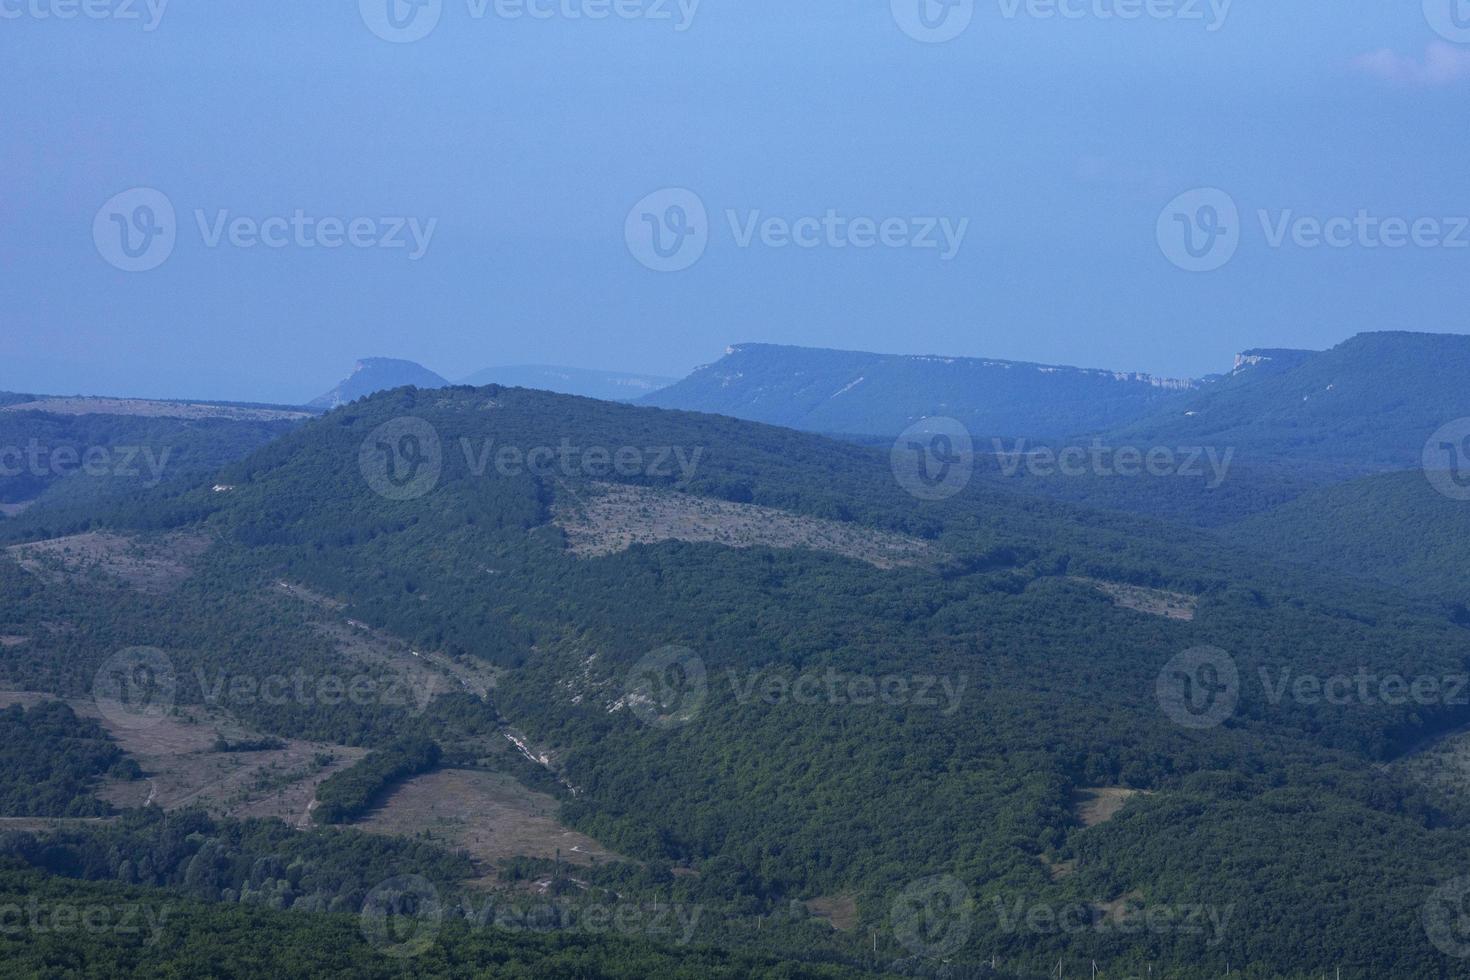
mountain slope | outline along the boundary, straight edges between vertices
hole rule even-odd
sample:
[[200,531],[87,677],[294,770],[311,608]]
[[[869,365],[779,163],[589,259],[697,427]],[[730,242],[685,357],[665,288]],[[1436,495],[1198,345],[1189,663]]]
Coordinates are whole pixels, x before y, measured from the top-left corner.
[[633,401],[676,383],[677,379],[646,375],[544,365],[523,365],[490,368],[477,372],[462,380],[462,384],[481,386],[494,384],[509,387],[523,387],[612,401]]
[[427,389],[445,387],[450,383],[437,374],[411,361],[386,358],[367,358],[357,362],[351,375],[329,391],[308,403],[312,407],[332,409],[380,391],[409,385]]
[[1282,367],[1267,362],[1268,371],[1247,364],[1225,380],[1184,396],[1164,410],[1130,424],[1113,427],[1110,437],[1115,444],[1235,446],[1243,456],[1348,464],[1363,470],[1419,466],[1426,440],[1445,423],[1470,414],[1470,336],[1396,332],[1361,334],[1328,351],[1298,358]]
[[[29,571],[0,558],[0,631],[36,644],[0,651],[0,664],[31,685],[89,683],[112,641],[145,630],[177,660],[181,703],[198,703],[211,670],[314,671],[332,663],[319,638],[260,607],[286,581],[341,604],[340,614],[406,639],[417,652],[490,661],[503,670],[488,702],[468,695],[421,719],[361,704],[240,704],[261,729],[286,736],[345,730],[360,744],[379,744],[404,723],[451,740],[457,728],[516,733],[563,783],[562,818],[658,873],[651,895],[688,887],[721,904],[720,941],[757,941],[794,902],[852,895],[860,928],[830,940],[864,956],[870,945],[933,965],[889,917],[897,902],[946,874],[974,915],[944,959],[977,969],[997,952],[1021,974],[1045,974],[1062,954],[1124,976],[1153,961],[1177,977],[1220,976],[1228,963],[1250,962],[1260,976],[1298,976],[1329,960],[1369,975],[1433,975],[1440,958],[1416,923],[1428,891],[1470,842],[1465,815],[1434,812],[1415,788],[1377,765],[1425,737],[1466,721],[1465,705],[1275,699],[1258,676],[1331,676],[1345,668],[1444,678],[1470,664],[1470,636],[1433,605],[1269,561],[1214,537],[1007,493],[977,480],[946,501],[917,501],[895,480],[887,453],[778,427],[520,390],[460,388],[382,392],[296,429],[218,475],[235,490],[158,499],[149,521],[215,543],[201,572],[182,586],[165,630],[149,597],[55,590],[38,603]],[[1020,908],[1230,906],[1230,927],[1217,936],[1181,930],[1018,928],[1002,914]],[[1239,672],[1236,709],[1212,727],[1190,727],[1157,694],[1182,653],[1215,646]],[[609,483],[662,503],[617,512],[628,523],[676,514],[656,535],[615,527],[642,543],[584,554],[570,547],[564,511],[592,511]],[[842,553],[825,523],[783,542],[770,537],[807,518],[921,540],[915,561],[882,565]],[[1109,824],[1088,828],[1073,805],[1086,787],[1143,791]],[[760,512],[767,534],[755,543],[739,539],[730,506],[778,509],[789,525]],[[1185,595],[1193,618],[1153,614],[1118,595]],[[52,636],[44,625],[76,616],[82,627]]]
[[729,349],[722,360],[701,368],[679,383],[645,398],[643,404],[707,412],[817,432],[894,436],[925,417],[946,416],[958,419],[977,437],[995,435],[1059,438],[1133,421],[1195,386],[1195,382],[1158,379],[1145,375],[970,358],[887,355],[746,343]]
[[1436,491],[1421,472],[1411,471],[1369,477],[1309,493],[1288,504],[1249,519],[1227,529],[1232,539],[1276,556],[1411,589],[1420,594],[1440,597],[1470,608],[1470,581],[1465,574],[1466,542],[1470,540],[1470,503],[1449,498]]

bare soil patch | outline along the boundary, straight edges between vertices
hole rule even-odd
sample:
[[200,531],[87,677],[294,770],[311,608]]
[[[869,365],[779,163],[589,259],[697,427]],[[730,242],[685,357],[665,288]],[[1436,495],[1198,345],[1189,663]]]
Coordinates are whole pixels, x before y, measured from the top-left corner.
[[828,922],[839,931],[850,931],[858,925],[859,913],[855,897],[849,894],[831,896],[824,896],[809,900],[805,904],[812,915]]
[[209,539],[198,534],[179,533],[153,537],[130,536],[106,532],[90,532],[82,534],[11,546],[6,549],[25,570],[39,577],[54,581],[77,578],[96,572],[117,579],[140,591],[165,595],[177,588],[192,572],[194,563],[209,547]]
[[1074,808],[1077,816],[1084,826],[1089,828],[1110,821],[1131,798],[1141,793],[1137,790],[1119,787],[1094,787],[1077,789],[1074,795]]
[[363,820],[352,825],[357,829],[383,834],[413,836],[422,833],[448,846],[465,850],[489,873],[501,859],[519,857],[554,859],[558,854],[564,863],[579,866],[625,860],[595,841],[560,824],[555,817],[558,804],[553,797],[530,790],[508,775],[493,772],[447,769],[415,777],[393,790],[388,798]]
[[95,718],[144,771],[145,779],[129,781],[107,780],[99,787],[98,796],[122,808],[155,804],[170,810],[198,804],[214,814],[242,817],[276,817],[299,827],[308,826],[307,811],[319,783],[329,775],[358,761],[367,753],[365,749],[285,739],[279,749],[251,752],[217,752],[216,738],[239,743],[263,737],[241,725],[219,710],[189,707],[145,727],[121,726],[101,716],[91,700],[62,698],[35,692],[0,691],[0,709],[16,702],[29,706],[41,701],[65,700],[79,716]]
[[1174,592],[1074,576],[1068,580],[1090,586],[1110,597],[1116,606],[1152,615],[1183,621],[1191,621],[1195,618],[1199,601],[1198,597]]
[[313,414],[305,411],[135,399],[80,397],[59,397],[42,399],[6,406],[0,410],[10,412],[35,411],[58,415],[76,416],[93,414],[194,420],[203,419],[225,419],[239,421],[276,421],[313,418]]
[[931,544],[915,538],[829,520],[799,516],[778,509],[709,499],[679,492],[599,483],[593,493],[579,498],[557,499],[554,522],[565,531],[570,551],[581,558],[614,554],[636,545],[673,541],[719,544],[736,548],[763,547],[822,551],[856,559],[881,568],[924,565],[940,559],[940,553]]
[[[495,687],[499,673],[495,667],[472,658],[455,658],[440,651],[420,650],[390,634],[353,619],[332,615],[320,619],[314,626],[332,641],[339,652],[369,666],[384,668],[399,676],[422,708],[439,696],[460,691],[471,693],[484,700]],[[329,614],[339,614],[346,605],[299,585],[282,581],[276,584],[283,595],[310,604]]]

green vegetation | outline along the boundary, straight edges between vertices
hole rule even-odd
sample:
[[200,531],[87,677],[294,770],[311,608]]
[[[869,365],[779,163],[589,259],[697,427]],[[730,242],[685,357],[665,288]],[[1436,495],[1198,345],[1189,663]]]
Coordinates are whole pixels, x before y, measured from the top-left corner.
[[1470,368],[1470,338],[1458,335],[1386,332],[1361,334],[1328,351],[1295,357],[1285,367],[1252,366],[1171,404],[1154,415],[1115,429],[1108,436],[1115,443],[1141,445],[1210,445],[1236,448],[1244,460],[1283,459],[1296,463],[1335,463],[1356,467],[1361,474],[1419,465],[1426,440],[1445,423],[1470,415],[1470,387],[1463,382]]
[[730,416],[814,432],[895,436],[925,417],[944,416],[959,419],[977,436],[1068,437],[1129,423],[1177,400],[1178,394],[1143,377],[1119,377],[1113,372],[971,358],[898,356],[762,344],[740,344],[718,362],[701,368],[684,380],[644,398],[643,404]]
[[0,411],[0,500],[0,504],[29,504],[18,517],[0,520],[0,541],[53,536],[89,529],[101,508],[118,507],[129,513],[134,523],[145,524],[159,494],[150,495],[148,504],[137,503],[139,496],[159,487],[164,493],[205,480],[222,466],[245,456],[300,423],[197,419],[193,420],[109,415],[62,415],[33,411]]
[[327,778],[318,788],[313,819],[320,824],[336,824],[345,823],[360,817],[395,784],[412,776],[429,771],[439,763],[441,749],[433,740],[420,738],[403,738],[371,752],[356,764]]
[[[420,956],[389,958],[369,942],[359,914],[290,914],[257,905],[207,905],[173,892],[75,883],[20,869],[0,868],[0,909],[9,916],[0,932],[0,958],[7,976],[19,978],[86,977],[212,977],[227,980],[287,976],[307,980],[474,977],[489,980],[549,980],[568,976],[593,980],[643,980],[650,977],[690,980],[825,980],[877,976],[853,967],[796,964],[770,956],[734,954],[702,947],[681,948],[614,931],[514,931],[484,926],[451,914],[428,939]],[[90,913],[91,928],[79,926],[82,912]]]
[[1228,533],[1236,540],[1276,556],[1407,589],[1419,595],[1436,597],[1451,602],[1470,623],[1470,583],[1465,574],[1466,542],[1470,540],[1470,503],[1449,498],[1436,491],[1422,472],[1413,471],[1371,477],[1317,491],[1231,528]]
[[[0,654],[6,679],[46,690],[84,692],[102,659],[124,645],[157,645],[176,663],[180,704],[206,703],[216,674],[368,674],[276,595],[283,579],[330,598],[346,616],[402,637],[415,650],[482,659],[506,669],[487,701],[462,692],[422,708],[380,699],[267,703],[221,688],[217,703],[266,733],[372,746],[377,760],[323,793],[350,815],[400,770],[398,738],[435,739],[453,755],[461,742],[513,725],[556,772],[564,820],[640,864],[548,875],[558,887],[683,900],[719,909],[721,945],[786,952],[799,944],[859,961],[876,940],[883,963],[912,958],[896,939],[888,911],[910,883],[939,873],[956,877],[974,900],[970,941],[949,958],[975,970],[994,955],[1044,975],[1060,956],[1095,958],[1115,972],[1152,963],[1179,977],[1219,976],[1228,962],[1272,977],[1337,963],[1366,975],[1441,975],[1446,961],[1414,924],[1429,892],[1470,844],[1470,822],[1381,765],[1426,737],[1470,721],[1470,705],[1275,698],[1261,676],[1374,672],[1443,678],[1470,668],[1470,635],[1435,603],[1310,567],[1276,565],[1222,536],[1005,491],[982,479],[944,503],[915,502],[893,482],[886,452],[754,424],[509,389],[384,392],[292,431],[220,475],[235,491],[160,493],[106,518],[113,526],[197,530],[217,542],[193,578],[167,600],[86,581],[44,588],[9,560],[0,560],[0,631],[34,638]],[[589,560],[569,556],[551,511],[607,478],[920,536],[945,554],[933,565],[885,570],[818,551],[663,542]],[[999,906],[1234,904],[1233,925],[1220,937],[1190,931],[1020,929],[996,913]],[[1170,720],[1155,697],[1161,671],[1176,654],[1204,644],[1229,652],[1240,676],[1239,705],[1219,727],[1193,731]],[[362,474],[362,446],[379,426],[404,415],[430,422],[442,449],[442,472],[429,494],[397,502],[375,493]],[[585,468],[505,475],[475,465],[503,447],[553,447],[698,451],[698,466],[617,476]],[[683,724],[647,725],[627,700],[636,664],[670,644],[689,649],[703,665],[706,688]],[[1118,607],[1077,576],[1198,595],[1194,621],[1169,620]],[[904,680],[909,697],[871,703],[763,695],[827,676]],[[791,904],[839,895],[856,897],[859,928],[818,941]],[[1111,823],[1084,829],[1073,806],[1076,790],[1095,785],[1143,789]],[[242,887],[233,873],[214,880],[219,889]],[[347,892],[322,887],[327,906]],[[291,838],[330,841],[330,830]]]
[[112,807],[91,795],[97,780],[108,773],[134,779],[138,775],[136,763],[130,761],[94,720],[78,718],[68,705],[55,701],[43,702],[26,711],[19,703],[0,711],[0,816],[43,817],[89,817],[109,814]]

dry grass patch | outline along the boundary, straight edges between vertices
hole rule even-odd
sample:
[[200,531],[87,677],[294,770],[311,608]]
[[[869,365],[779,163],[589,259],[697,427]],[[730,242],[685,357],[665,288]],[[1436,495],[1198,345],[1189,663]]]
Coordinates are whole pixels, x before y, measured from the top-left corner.
[[353,828],[388,835],[414,836],[423,833],[445,845],[467,851],[487,873],[502,859],[517,857],[553,859],[559,854],[564,863],[580,866],[625,860],[588,837],[565,827],[555,819],[558,803],[553,797],[530,790],[510,776],[493,772],[447,769],[416,777],[396,787],[385,801]]
[[938,560],[941,554],[930,544],[919,539],[840,522],[801,516],[773,508],[727,502],[677,492],[620,485],[597,484],[590,495],[557,500],[554,522],[565,531],[571,553],[586,558],[618,553],[635,545],[674,541],[719,544],[736,548],[806,549],[837,554],[883,568],[924,565]]
[[0,411],[16,412],[33,411],[65,416],[98,415],[128,416],[192,420],[207,419],[224,419],[238,421],[273,421],[315,418],[313,413],[291,410],[152,400],[84,397],[59,397],[42,399],[5,406]]
[[849,894],[842,894],[833,896],[824,896],[809,900],[805,904],[812,915],[826,921],[839,931],[850,931],[856,927],[859,921],[859,911],[855,897]]
[[1192,621],[1196,615],[1199,599],[1195,596],[1163,590],[1103,581],[1089,578],[1073,576],[1068,580],[1089,586],[1110,597],[1116,606],[1148,614],[1181,621]]
[[420,710],[437,697],[456,692],[470,693],[484,700],[497,683],[499,672],[497,668],[469,657],[455,658],[439,651],[417,649],[390,634],[353,619],[339,617],[346,604],[312,591],[303,586],[282,581],[276,587],[280,594],[306,603],[332,615],[319,618],[314,627],[331,641],[338,652],[360,663],[390,671],[402,679],[405,688],[413,694]]
[[1083,826],[1089,828],[1109,821],[1120,811],[1130,798],[1141,794],[1139,790],[1117,787],[1078,788],[1074,794],[1073,802],[1076,814]]
[[103,532],[87,533],[11,546],[5,550],[28,572],[51,581],[80,578],[95,573],[119,580],[140,591],[165,595],[177,588],[192,572],[194,564],[209,546],[209,539],[198,534],[178,533],[154,537],[144,537]]
[[[97,719],[117,743],[143,769],[146,778],[134,781],[106,780],[96,795],[122,809],[155,804],[169,810],[198,804],[213,814],[241,817],[276,817],[301,828],[307,826],[307,809],[314,797],[317,785],[329,775],[360,760],[367,750],[284,738],[279,749],[249,752],[220,752],[214,746],[219,736],[236,743],[261,739],[261,735],[237,723],[222,711],[189,707],[146,726],[120,726],[101,716],[92,700],[66,699],[43,693],[0,691],[0,709],[17,702],[29,707],[41,701],[65,700],[79,716]],[[331,761],[321,765],[320,758],[329,756]]]

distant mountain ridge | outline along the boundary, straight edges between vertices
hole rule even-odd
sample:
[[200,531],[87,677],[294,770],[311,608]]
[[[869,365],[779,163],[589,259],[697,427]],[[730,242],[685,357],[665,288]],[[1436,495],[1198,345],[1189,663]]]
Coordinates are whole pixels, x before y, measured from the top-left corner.
[[536,389],[613,401],[632,401],[677,383],[678,379],[649,375],[545,365],[518,365],[484,369],[464,378],[461,383],[479,387],[492,384]]
[[1470,335],[1400,332],[1362,333],[1325,352],[1255,351],[1240,355],[1234,374],[1161,406],[1155,412],[1112,430],[1107,436],[1120,444],[1234,446],[1244,456],[1290,460],[1296,463],[1348,463],[1364,471],[1418,466],[1427,440],[1442,425],[1470,414]]
[[894,435],[926,417],[946,416],[958,419],[976,435],[1024,435],[1039,438],[1059,438],[1096,431],[1139,418],[1181,392],[1196,390],[1203,382],[1191,379],[1167,379],[1147,374],[990,359],[920,355],[893,355],[760,344],[742,344],[730,347],[721,361],[699,368],[685,380],[643,399],[643,404],[720,414],[810,431],[856,435]]
[[410,385],[428,389],[447,387],[450,381],[412,361],[387,358],[365,358],[357,362],[351,375],[329,391],[309,402],[307,406],[330,410],[377,392]]

